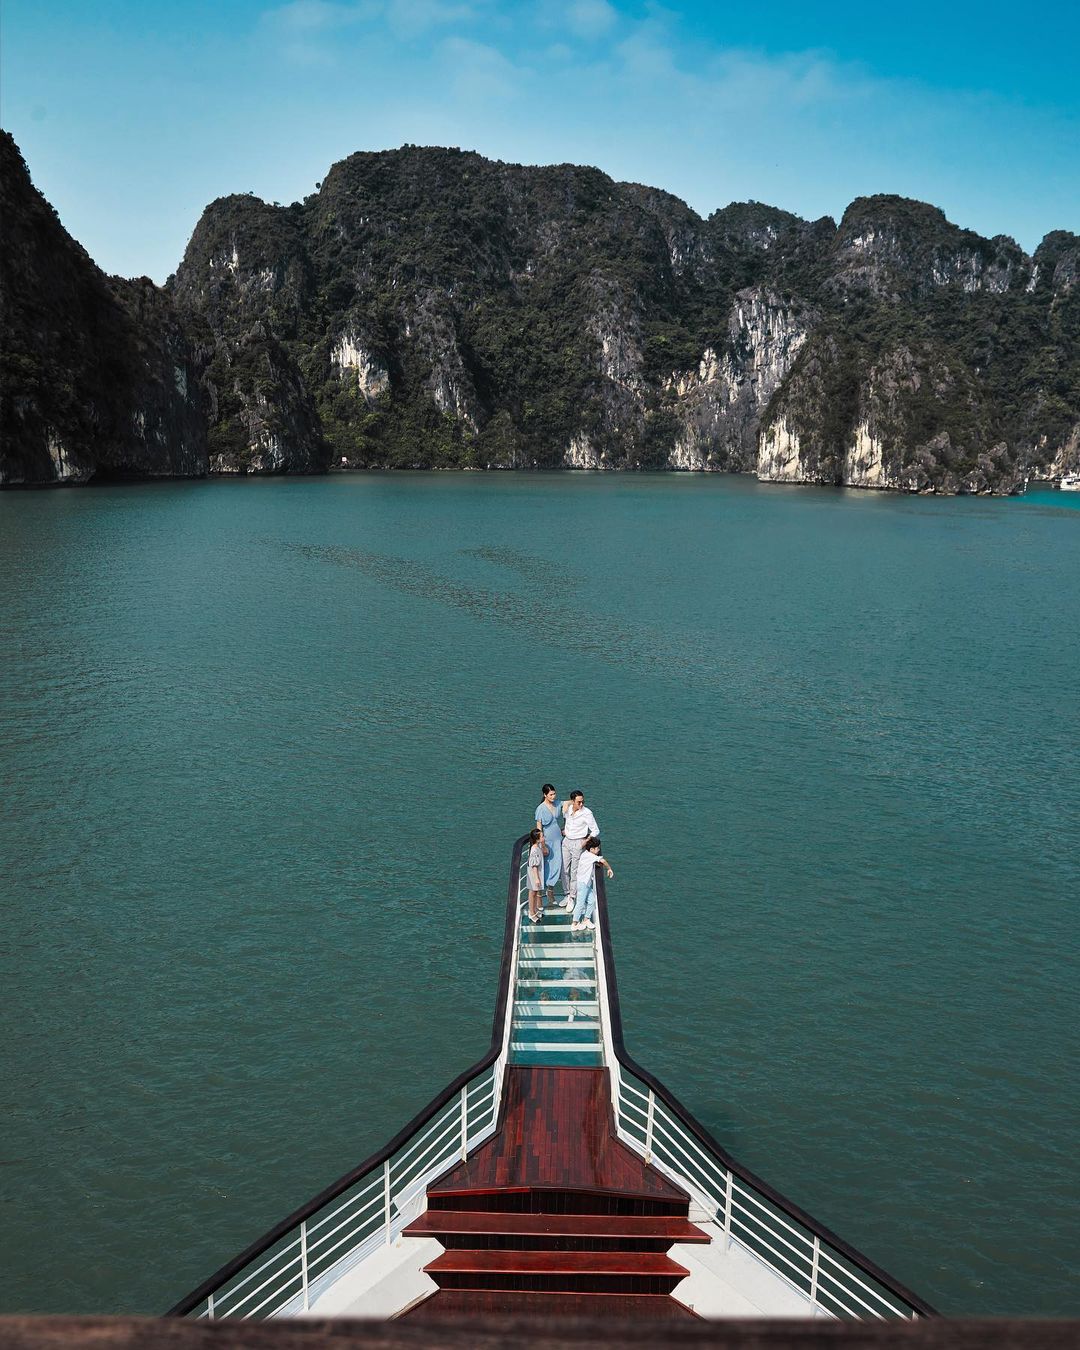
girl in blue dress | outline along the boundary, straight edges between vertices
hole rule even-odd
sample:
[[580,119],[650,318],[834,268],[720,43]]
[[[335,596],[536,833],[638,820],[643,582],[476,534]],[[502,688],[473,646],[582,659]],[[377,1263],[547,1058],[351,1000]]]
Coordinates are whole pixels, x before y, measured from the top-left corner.
[[554,887],[562,871],[562,835],[558,820],[559,805],[555,788],[550,784],[544,784],[542,788],[542,800],[535,812],[535,820],[542,831],[547,845],[547,850],[544,857],[544,872],[543,879],[548,898],[554,907],[555,901]]

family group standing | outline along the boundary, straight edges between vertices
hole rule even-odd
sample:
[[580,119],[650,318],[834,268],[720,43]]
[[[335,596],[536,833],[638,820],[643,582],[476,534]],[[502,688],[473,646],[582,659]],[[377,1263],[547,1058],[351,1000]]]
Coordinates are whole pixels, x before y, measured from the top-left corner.
[[[599,827],[580,790],[574,790],[567,799],[559,801],[554,785],[543,784],[542,800],[535,812],[536,827],[531,831],[528,864],[528,898],[529,918],[535,923],[542,919],[545,892],[552,909],[556,906],[555,888],[561,877],[564,910],[573,911],[571,931],[595,928],[596,897],[594,872],[597,864],[605,866],[609,878],[615,874],[601,853]],[[559,823],[560,814],[563,820],[562,829]]]

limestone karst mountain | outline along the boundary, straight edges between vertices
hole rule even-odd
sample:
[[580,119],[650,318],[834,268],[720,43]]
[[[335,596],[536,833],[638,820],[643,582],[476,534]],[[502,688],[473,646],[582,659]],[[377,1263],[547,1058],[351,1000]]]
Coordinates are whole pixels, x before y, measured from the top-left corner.
[[357,466],[683,468],[754,472],[762,479],[940,491],[1010,491],[1026,474],[1057,474],[1080,457],[1080,237],[1061,231],[1048,235],[1032,258],[1004,236],[988,240],[950,224],[936,208],[893,196],[858,199],[840,221],[809,222],[759,203],[734,204],[703,219],[671,195],[573,166],[534,168],[497,163],[462,151],[414,147],[349,156],[306,201],[279,208],[247,195],[222,198],[205,208],[176,274],[164,287],[103,277],[35,191],[13,141],[7,136],[0,151],[0,182],[9,238],[2,263],[4,374],[0,483],[168,473],[319,472],[342,461]]
[[194,349],[168,293],[145,278],[133,281],[106,277],[64,230],[53,210],[34,188],[11,136],[0,132],[0,216],[4,225],[0,258],[0,485],[111,478],[197,475],[207,472],[207,420],[200,383],[205,357]]

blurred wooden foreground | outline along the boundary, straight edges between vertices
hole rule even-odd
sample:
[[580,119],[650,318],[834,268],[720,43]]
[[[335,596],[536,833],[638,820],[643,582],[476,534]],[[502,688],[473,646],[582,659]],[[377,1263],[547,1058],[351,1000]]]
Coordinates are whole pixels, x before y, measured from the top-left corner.
[[169,1319],[82,1317],[0,1317],[1,1350],[68,1350],[69,1346],[98,1350],[309,1350],[326,1345],[334,1350],[400,1350],[405,1347],[437,1346],[499,1350],[525,1346],[530,1350],[572,1350],[600,1346],[697,1347],[724,1350],[960,1350],[1080,1350],[1080,1320],[956,1320],[937,1318],[911,1322],[849,1323],[763,1320],[660,1325],[622,1322],[614,1318],[601,1321],[494,1319],[445,1323],[296,1320],[273,1322],[224,1321],[215,1324]]

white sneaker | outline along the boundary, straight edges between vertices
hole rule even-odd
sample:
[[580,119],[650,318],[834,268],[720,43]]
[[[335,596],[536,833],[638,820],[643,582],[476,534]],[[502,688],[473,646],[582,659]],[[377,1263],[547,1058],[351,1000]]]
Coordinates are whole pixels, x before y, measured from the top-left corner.
[[576,932],[581,925],[577,922],[572,922],[570,928],[570,932]]
[[591,919],[585,919],[582,925],[583,927],[591,930],[595,929],[595,925]]

